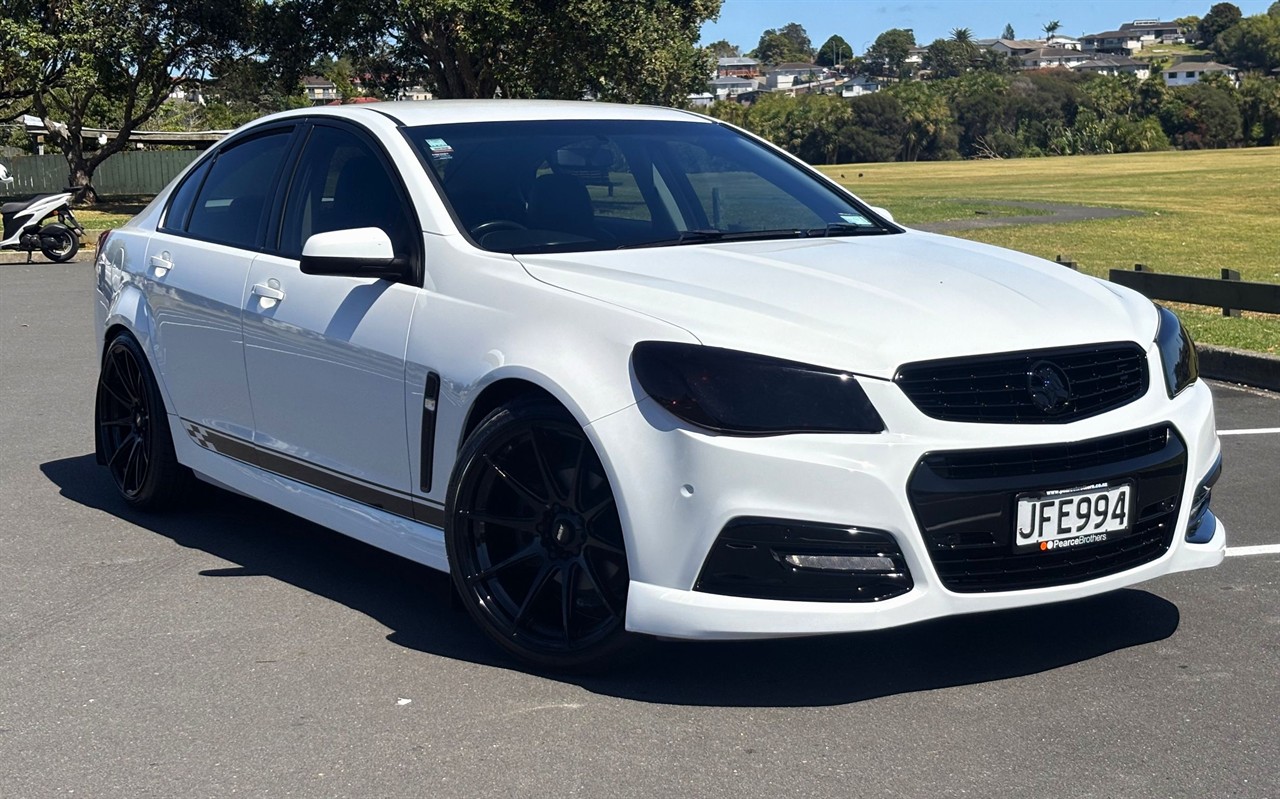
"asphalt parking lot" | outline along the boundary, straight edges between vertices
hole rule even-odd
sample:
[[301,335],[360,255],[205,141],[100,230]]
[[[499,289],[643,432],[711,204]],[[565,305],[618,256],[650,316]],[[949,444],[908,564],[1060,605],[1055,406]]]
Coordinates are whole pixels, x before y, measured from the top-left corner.
[[610,675],[558,678],[529,674],[497,652],[463,613],[449,608],[446,578],[248,500],[210,490],[189,513],[148,517],[124,509],[92,455],[92,400],[97,368],[92,342],[91,265],[0,264],[0,796],[217,797],[229,796],[602,797],[1280,797],[1280,395],[1220,384],[1215,385],[1226,467],[1213,506],[1230,531],[1231,556],[1218,569],[1168,576],[1140,587],[1066,605],[947,620],[868,635],[751,643],[648,642]]

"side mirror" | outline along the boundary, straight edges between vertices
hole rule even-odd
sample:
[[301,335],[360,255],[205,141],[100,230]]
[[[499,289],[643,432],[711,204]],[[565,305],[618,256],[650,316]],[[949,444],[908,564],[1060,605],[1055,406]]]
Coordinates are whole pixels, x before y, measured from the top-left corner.
[[879,216],[888,221],[896,224],[896,221],[890,211],[882,207],[872,206],[868,206],[870,210]]
[[305,241],[300,262],[300,271],[305,274],[354,277],[399,279],[405,276],[408,266],[407,259],[396,257],[389,236],[380,228],[367,227],[332,231],[312,235]]

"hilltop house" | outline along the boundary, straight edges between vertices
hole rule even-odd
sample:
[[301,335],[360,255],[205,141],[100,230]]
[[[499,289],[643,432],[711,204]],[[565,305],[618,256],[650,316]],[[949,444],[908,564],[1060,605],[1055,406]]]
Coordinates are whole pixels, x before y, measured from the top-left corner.
[[1171,87],[1193,85],[1199,82],[1205,75],[1217,73],[1225,74],[1237,88],[1240,82],[1239,70],[1234,67],[1214,62],[1180,61],[1165,68],[1163,75],[1165,84]]

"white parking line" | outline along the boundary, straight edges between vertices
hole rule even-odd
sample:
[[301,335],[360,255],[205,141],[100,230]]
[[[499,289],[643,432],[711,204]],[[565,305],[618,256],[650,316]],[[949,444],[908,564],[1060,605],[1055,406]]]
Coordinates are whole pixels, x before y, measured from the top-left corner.
[[1253,546],[1227,547],[1226,552],[1227,557],[1238,556],[1244,556],[1274,554],[1280,554],[1280,545],[1255,545]]
[[1272,434],[1280,434],[1280,427],[1274,428],[1261,428],[1251,429],[1229,430],[1219,430],[1217,435],[1222,436],[1249,435]]

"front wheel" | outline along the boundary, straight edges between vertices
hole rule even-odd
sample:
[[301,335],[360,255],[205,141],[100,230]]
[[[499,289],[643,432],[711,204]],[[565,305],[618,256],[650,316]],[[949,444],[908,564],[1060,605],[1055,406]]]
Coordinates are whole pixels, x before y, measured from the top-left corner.
[[624,616],[629,577],[621,525],[612,490],[597,453],[573,418],[557,404],[542,399],[511,403],[491,413],[465,442],[448,489],[446,543],[453,581],[468,611],[490,637],[521,660],[541,668],[570,669],[600,664],[625,644]]
[[79,239],[70,229],[60,224],[50,224],[40,229],[39,234],[40,248],[45,257],[54,262],[65,262],[70,260],[77,252],[79,248]]

